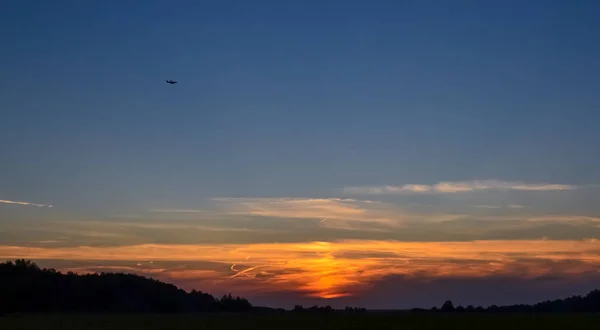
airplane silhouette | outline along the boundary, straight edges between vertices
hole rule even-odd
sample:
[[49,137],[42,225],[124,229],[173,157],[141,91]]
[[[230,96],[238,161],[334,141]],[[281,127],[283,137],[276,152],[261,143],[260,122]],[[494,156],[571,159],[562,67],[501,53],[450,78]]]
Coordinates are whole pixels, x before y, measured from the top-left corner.
[[166,80],[167,83],[171,84],[175,84],[178,82],[170,80]]

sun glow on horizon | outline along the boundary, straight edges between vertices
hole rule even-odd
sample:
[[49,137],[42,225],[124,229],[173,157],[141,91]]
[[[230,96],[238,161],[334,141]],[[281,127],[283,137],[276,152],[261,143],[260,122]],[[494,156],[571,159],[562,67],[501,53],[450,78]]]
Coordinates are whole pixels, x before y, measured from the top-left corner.
[[[331,242],[283,243],[278,244],[166,245],[153,244],[107,247],[64,247],[54,248],[44,247],[0,246],[0,257],[7,259],[24,258],[34,260],[66,260],[72,262],[74,266],[58,268],[62,270],[83,273],[106,271],[121,271],[141,274],[172,282],[186,288],[204,289],[226,284],[241,291],[271,292],[282,290],[298,292],[306,296],[328,299],[356,295],[377,281],[393,275],[428,278],[453,277],[467,277],[478,278],[501,275],[525,278],[548,275],[568,276],[598,271],[600,264],[600,241],[595,239],[564,241],[540,240],[445,242],[413,242],[350,240]],[[82,261],[96,261],[102,264],[94,267],[78,264]],[[557,267],[562,262],[570,262],[569,267]],[[123,262],[132,262],[124,267]]]

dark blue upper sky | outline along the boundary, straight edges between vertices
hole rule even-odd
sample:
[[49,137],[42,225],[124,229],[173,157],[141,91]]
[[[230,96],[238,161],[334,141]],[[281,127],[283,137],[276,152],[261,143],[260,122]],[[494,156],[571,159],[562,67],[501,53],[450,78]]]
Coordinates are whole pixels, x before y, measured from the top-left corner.
[[[314,1],[10,1],[1,3],[0,104],[0,198],[53,204],[74,211],[124,210],[157,207],[189,207],[203,198],[219,196],[277,196],[332,197],[340,187],[486,179],[569,184],[600,183],[599,121],[600,117],[600,3],[596,1]],[[165,84],[166,78],[180,81],[177,85]]]

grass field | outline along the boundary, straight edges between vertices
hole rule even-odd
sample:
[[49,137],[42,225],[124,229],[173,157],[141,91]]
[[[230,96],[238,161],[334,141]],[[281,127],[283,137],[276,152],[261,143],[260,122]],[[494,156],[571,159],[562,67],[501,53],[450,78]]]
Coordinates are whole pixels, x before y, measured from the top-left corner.
[[300,315],[288,313],[276,315],[153,315],[94,315],[34,314],[6,315],[0,318],[0,330],[47,330],[51,329],[78,330],[143,330],[165,329],[169,330],[206,329],[275,329],[279,330],[292,329],[415,329],[446,329],[477,330],[500,329],[505,330],[528,329],[596,329],[600,323],[600,314],[527,315],[505,314],[455,314],[451,315],[435,314],[391,314],[373,313],[354,315],[335,314],[331,315]]

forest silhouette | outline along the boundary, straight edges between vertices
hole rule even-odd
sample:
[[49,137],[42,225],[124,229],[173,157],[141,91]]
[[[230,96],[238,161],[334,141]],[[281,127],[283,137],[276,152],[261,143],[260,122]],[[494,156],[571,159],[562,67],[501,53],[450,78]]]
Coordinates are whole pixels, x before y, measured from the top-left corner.
[[[274,311],[279,313],[284,310],[253,306],[247,299],[227,294],[220,298],[216,298],[210,294],[194,290],[187,292],[171,284],[133,274],[115,273],[100,273],[80,275],[70,272],[64,274],[54,269],[43,269],[30,260],[19,259],[0,263],[0,313],[53,312],[74,312],[131,313],[160,313],[235,312],[240,313]],[[594,290],[584,296],[575,296],[568,298],[542,302],[532,305],[488,306],[490,307],[456,306],[449,300],[443,303],[441,307],[434,307],[430,309],[411,309],[412,312],[470,313],[521,312],[550,313],[585,312],[600,312],[600,290]],[[367,312],[365,308],[347,307],[341,311],[333,309],[329,306],[315,306],[307,308],[297,304],[292,311],[298,313],[330,313],[334,312],[361,313]]]

